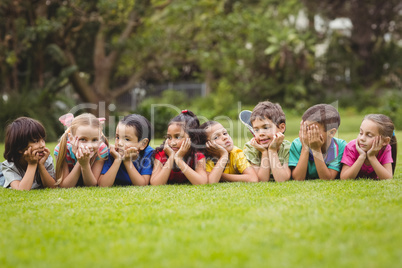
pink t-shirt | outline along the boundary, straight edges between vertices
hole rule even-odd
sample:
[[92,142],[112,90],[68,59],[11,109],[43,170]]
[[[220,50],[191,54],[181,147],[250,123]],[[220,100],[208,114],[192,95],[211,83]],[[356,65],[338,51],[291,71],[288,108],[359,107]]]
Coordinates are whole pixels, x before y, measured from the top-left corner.
[[[351,166],[354,164],[359,156],[359,154],[356,148],[356,139],[354,139],[347,144],[344,150],[343,156],[341,162],[342,163]],[[378,161],[383,165],[389,163],[393,163],[391,148],[392,147],[388,144],[385,148],[382,148],[379,152],[377,156]],[[378,177],[374,171],[373,167],[370,165],[363,164],[357,176],[358,177],[378,178]]]

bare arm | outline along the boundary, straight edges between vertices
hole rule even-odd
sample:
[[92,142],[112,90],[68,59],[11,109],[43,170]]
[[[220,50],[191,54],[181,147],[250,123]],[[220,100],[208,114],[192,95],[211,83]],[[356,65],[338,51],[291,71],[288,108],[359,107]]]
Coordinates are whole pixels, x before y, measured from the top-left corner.
[[28,164],[28,166],[24,176],[21,181],[16,180],[12,182],[11,183],[10,185],[12,189],[19,190],[31,190],[32,186],[35,177],[36,167],[37,169],[37,164]]
[[250,166],[244,170],[242,174],[228,174],[224,173],[222,174],[222,178],[227,181],[234,182],[258,182],[258,178],[256,173],[252,166]]
[[352,166],[347,166],[349,165],[343,164],[343,165],[340,176],[340,179],[344,180],[347,179],[355,179],[357,176],[359,172],[367,157],[366,152],[363,151],[358,145],[357,139],[355,145],[357,150],[359,154],[359,156]]
[[379,180],[383,180],[390,179],[393,177],[392,170],[392,165],[393,164],[389,163],[383,165],[379,162],[377,158],[373,158],[370,162],[373,168],[377,175]]
[[323,155],[321,151],[313,151],[314,160],[319,178],[323,180],[334,180],[338,174],[339,172],[335,170],[331,169],[328,168],[324,160]]
[[391,179],[393,177],[392,170],[392,164],[390,163],[384,164],[384,166],[379,162],[377,158],[378,152],[382,149],[383,145],[382,143],[383,143],[382,139],[379,135],[373,143],[371,148],[370,149],[367,153],[367,158],[372,166],[379,180]]
[[299,160],[296,166],[291,172],[293,179],[298,180],[300,181],[305,180],[307,172],[308,167],[309,155],[309,140],[307,128],[307,124],[305,122],[301,121],[300,125],[299,136],[300,141],[302,145],[302,148],[300,154]]
[[36,151],[32,151],[32,150],[31,146],[24,152],[23,156],[24,160],[28,163],[26,172],[22,179],[20,181],[16,180],[12,182],[11,183],[10,185],[12,189],[21,190],[31,190],[35,177],[36,170],[38,166],[39,159],[36,153]]
[[42,184],[44,187],[53,188],[57,187],[55,183],[55,179],[51,176],[45,166],[45,163],[48,158],[50,154],[50,150],[47,148],[45,148],[44,151],[44,156],[39,160],[38,165],[38,170],[41,178]]
[[269,158],[271,163],[270,164],[273,176],[275,180],[275,181],[280,182],[288,181],[289,180],[291,175],[291,171],[287,164],[282,165],[279,160],[278,154],[277,151],[269,150]]
[[270,162],[270,165],[272,172],[275,181],[280,182],[286,181],[290,179],[291,173],[290,169],[287,164],[283,165],[280,163],[279,159],[278,152],[282,143],[284,139],[284,137],[283,133],[279,132],[274,135],[274,138],[270,145],[268,149],[268,158]]
[[118,158],[114,158],[113,164],[112,164],[107,172],[99,177],[98,185],[101,187],[109,187],[113,185],[115,181],[117,173],[119,169],[122,162],[122,160]]
[[202,159],[198,161],[196,165],[196,169],[194,170],[186,164],[182,158],[176,156],[175,159],[174,159],[177,165],[181,170],[186,177],[193,185],[204,184],[208,183],[208,177],[205,168],[206,162],[205,158]]
[[221,156],[218,161],[215,165],[211,172],[208,175],[208,182],[209,184],[218,183],[220,180],[222,176],[225,169],[227,163],[229,159],[228,154]]
[[296,166],[292,171],[292,175],[293,179],[301,181],[305,180],[307,172],[309,157],[309,152],[308,148],[303,147],[301,151],[300,157],[298,162]]
[[133,185],[140,186],[145,186],[149,184],[151,175],[141,175],[135,167],[132,161],[125,161],[123,162],[126,168],[128,174],[130,178]]
[[261,152],[261,157],[260,166],[252,165],[253,168],[256,173],[259,180],[260,181],[269,181],[271,169],[270,164],[268,152],[268,150],[257,143],[257,142],[254,137],[250,142],[251,147],[252,146],[260,152]]
[[153,171],[150,180],[150,184],[153,185],[163,185],[167,183],[172,170],[174,165],[174,159],[175,153],[168,145],[165,141],[164,150],[164,151],[167,157],[168,155],[168,159],[164,165],[157,159],[156,160],[155,158]]
[[80,162],[82,176],[83,178],[83,182],[85,186],[95,186],[98,184],[98,180],[103,166],[104,160],[96,160],[91,167],[90,161],[91,157],[90,152],[88,148],[82,148],[82,147],[78,149],[77,157],[79,164]]
[[150,181],[151,185],[163,185],[167,183],[173,167],[174,163],[174,155],[171,155],[168,159],[166,163],[163,165],[159,160],[155,159],[154,164],[153,172],[151,176]]
[[[60,182],[59,187],[66,188],[75,187],[81,174],[81,168],[79,163],[77,162],[71,171],[70,173],[67,162],[64,162],[63,165],[63,175],[62,173],[63,178],[61,184]],[[60,178],[55,178],[58,179]]]
[[210,184],[219,182],[229,160],[229,154],[226,149],[221,146],[220,146],[213,141],[208,141],[206,144],[207,149],[210,153],[214,155],[217,154],[219,157],[219,159],[213,168],[211,172],[207,174],[208,178],[208,183]]

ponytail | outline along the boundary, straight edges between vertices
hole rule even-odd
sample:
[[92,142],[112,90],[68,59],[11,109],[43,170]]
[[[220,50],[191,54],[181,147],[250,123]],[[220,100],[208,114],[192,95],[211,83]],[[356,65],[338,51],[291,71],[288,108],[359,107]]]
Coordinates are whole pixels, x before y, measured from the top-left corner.
[[58,185],[62,182],[63,176],[63,166],[66,158],[67,150],[67,141],[69,130],[69,128],[68,128],[61,137],[60,140],[59,146],[59,150],[56,163],[56,185]]
[[394,174],[396,166],[397,158],[397,140],[395,135],[394,134],[391,138],[390,144],[391,146],[392,158],[393,159],[392,168],[393,174]]

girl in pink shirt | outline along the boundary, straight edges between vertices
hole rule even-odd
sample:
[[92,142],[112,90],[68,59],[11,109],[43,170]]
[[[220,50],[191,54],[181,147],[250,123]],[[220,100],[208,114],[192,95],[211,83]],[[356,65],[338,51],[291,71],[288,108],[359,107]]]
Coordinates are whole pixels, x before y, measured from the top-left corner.
[[345,148],[341,163],[343,163],[340,178],[343,179],[352,179],[360,177],[379,179],[389,179],[393,177],[396,163],[397,147],[397,143],[394,131],[394,125],[390,118],[381,114],[370,114],[365,116],[361,124],[358,137],[347,144]]

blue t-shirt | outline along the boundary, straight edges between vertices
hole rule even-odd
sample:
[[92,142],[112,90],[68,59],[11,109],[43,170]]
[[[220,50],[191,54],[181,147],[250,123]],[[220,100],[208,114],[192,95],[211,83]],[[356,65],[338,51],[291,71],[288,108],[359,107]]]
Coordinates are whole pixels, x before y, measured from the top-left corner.
[[[151,146],[147,146],[142,157],[138,157],[133,163],[134,166],[141,175],[151,175],[153,170],[152,161],[152,155],[154,150]],[[114,185],[132,185],[132,182],[127,172],[125,165],[122,162],[116,176],[115,180]],[[105,162],[102,170],[100,175],[104,175],[110,168],[114,162],[114,158],[110,154],[109,150],[109,157]]]
[[[335,170],[340,172],[342,166],[341,161],[345,147],[347,143],[344,140],[336,138],[332,138],[331,143],[327,151],[327,155],[324,158],[327,168]],[[302,148],[302,144],[299,138],[296,138],[292,143],[290,149],[288,167],[296,167],[298,163],[300,156]],[[310,149],[309,155],[308,166],[307,170],[306,179],[317,179],[319,178],[315,164],[313,155]]]

